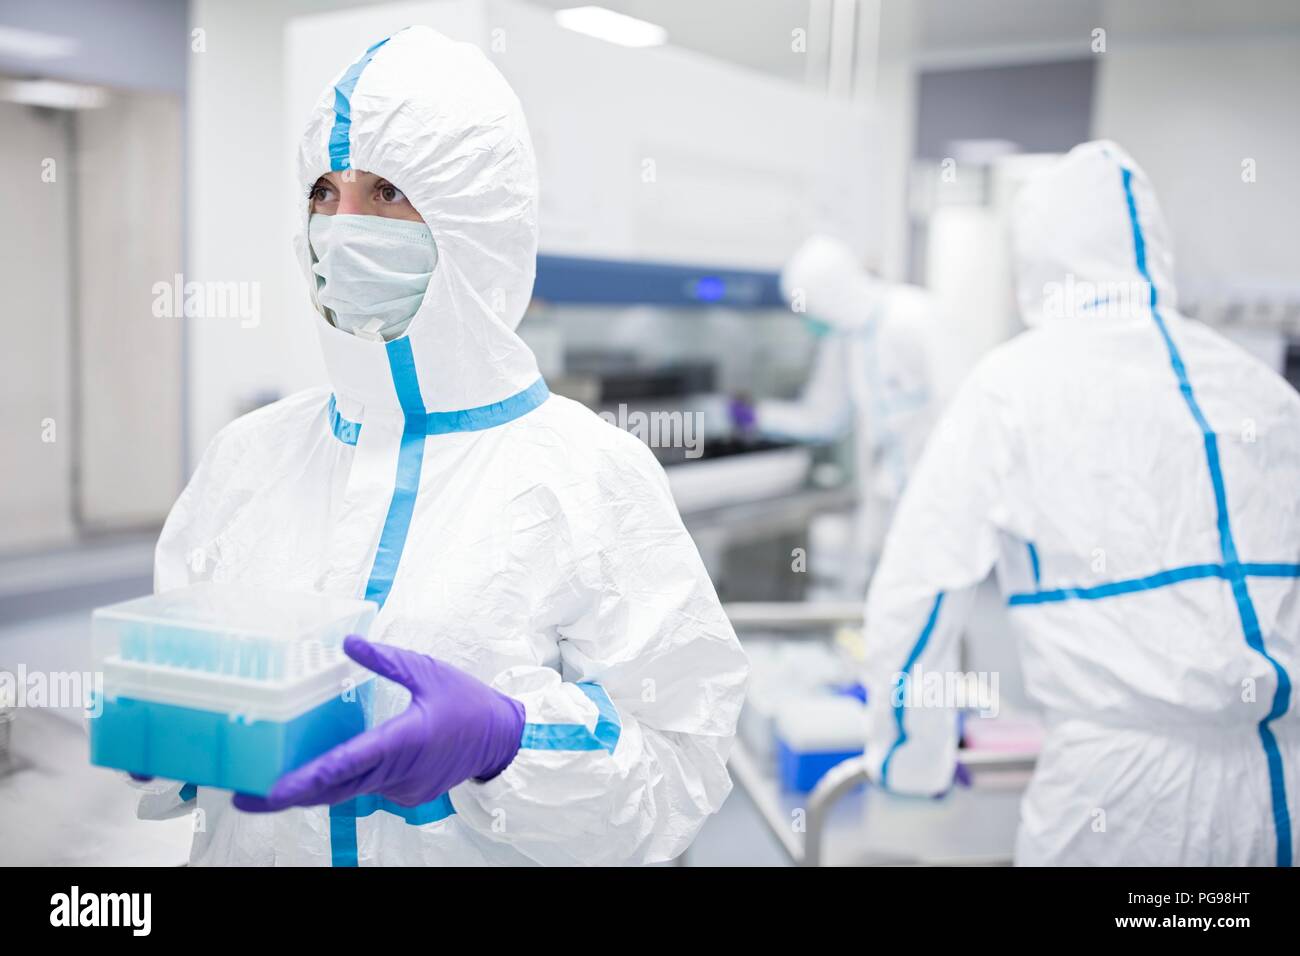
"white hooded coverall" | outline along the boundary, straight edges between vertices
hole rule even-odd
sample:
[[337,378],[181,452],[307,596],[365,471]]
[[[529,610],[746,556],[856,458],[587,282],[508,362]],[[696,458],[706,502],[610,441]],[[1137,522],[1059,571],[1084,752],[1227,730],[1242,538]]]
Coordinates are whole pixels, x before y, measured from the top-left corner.
[[1278,375],[1206,327],[1177,314],[1167,231],[1147,178],[1114,143],[1084,144],[1023,188],[1012,219],[1019,302],[1029,329],[980,361],[939,423],[903,498],[867,601],[868,762],[878,784],[903,793],[938,793],[950,787],[959,733],[952,709],[925,705],[911,686],[917,674],[955,671],[958,639],[976,586],[994,566],[1008,600],[1028,692],[1046,711],[1048,734],[1022,809],[1015,859],[1022,864],[1289,865],[1295,856],[1300,734],[1292,689],[1300,634],[1300,396]]
[[[507,769],[487,783],[468,781],[422,807],[406,808],[374,795],[341,805],[261,815],[239,813],[226,792],[197,788],[206,823],[191,849],[194,863],[335,865],[624,864],[667,860],[681,853],[731,789],[725,763],[743,696],[748,665],[670,496],[665,476],[644,444],[573,402],[548,393],[531,353],[514,331],[531,296],[537,243],[537,189],[533,150],[519,103],[499,73],[476,48],[415,26],[373,46],[321,95],[302,138],[298,169],[303,197],[322,173],[353,168],[372,172],[402,189],[433,232],[440,256],[421,306],[406,334],[387,343],[361,339],[318,320],[331,385],[297,394],[236,420],[216,437],[166,523],[157,551],[156,586],[160,591],[204,579],[370,598],[382,607],[368,638],[419,651],[462,668],[526,705],[522,748]],[[155,782],[142,800],[142,816],[183,812],[195,788]],[[379,721],[398,713],[410,698],[397,685],[380,680],[374,707]],[[305,201],[297,250],[314,298]]]
[[795,400],[765,400],[756,405],[756,425],[765,436],[808,442],[830,442],[852,433],[855,476],[859,495],[841,588],[846,595],[864,596],[897,503],[933,425],[954,386],[963,353],[954,344],[956,329],[944,325],[936,299],[920,287],[874,279],[855,259],[850,248],[839,240],[819,235],[807,239],[786,264],[781,277],[782,293],[793,309],[804,312],[820,336],[813,366],[802,394]]

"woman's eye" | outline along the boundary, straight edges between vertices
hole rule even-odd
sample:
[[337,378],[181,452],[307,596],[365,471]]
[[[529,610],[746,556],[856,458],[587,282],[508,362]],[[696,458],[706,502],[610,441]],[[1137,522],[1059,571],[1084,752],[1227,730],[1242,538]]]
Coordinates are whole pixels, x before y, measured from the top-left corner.
[[404,201],[405,197],[402,191],[390,184],[383,184],[378,189],[379,195],[383,202],[388,203],[396,203]]
[[324,203],[332,201],[331,196],[331,190],[327,187],[318,185],[314,187],[309,194],[311,201],[319,203]]

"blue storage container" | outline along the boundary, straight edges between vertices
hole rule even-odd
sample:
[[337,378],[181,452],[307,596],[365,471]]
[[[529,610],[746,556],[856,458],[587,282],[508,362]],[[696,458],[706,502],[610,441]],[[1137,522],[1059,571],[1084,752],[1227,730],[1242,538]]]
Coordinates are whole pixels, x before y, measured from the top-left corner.
[[860,700],[853,696],[834,694],[825,694],[796,699],[782,706],[774,721],[775,743],[778,775],[784,790],[800,793],[810,792],[825,774],[842,761],[862,755],[865,736],[865,709]]
[[864,749],[831,751],[812,751],[802,752],[794,750],[784,740],[777,740],[778,769],[783,788],[789,791],[803,793],[810,792],[827,772],[844,760],[862,755]]

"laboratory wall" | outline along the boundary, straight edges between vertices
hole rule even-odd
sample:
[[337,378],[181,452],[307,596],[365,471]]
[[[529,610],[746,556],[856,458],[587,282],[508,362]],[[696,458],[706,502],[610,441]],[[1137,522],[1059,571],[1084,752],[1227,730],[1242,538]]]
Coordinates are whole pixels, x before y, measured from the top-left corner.
[[1063,61],[961,69],[931,69],[922,71],[919,78],[916,156],[936,161],[952,155],[951,146],[957,140],[1005,139],[1024,152],[1061,152],[1089,138],[1096,57]]
[[6,289],[6,348],[0,351],[0,383],[7,411],[0,428],[6,463],[0,471],[0,555],[68,546],[106,534],[158,527],[183,483],[182,366],[184,331],[180,315],[155,313],[153,287],[182,273],[184,100],[189,44],[186,4],[164,0],[127,0],[115,5],[72,0],[64,4],[0,3],[5,42],[0,44],[0,123],[0,223],[0,288]]
[[[25,32],[29,39],[0,46],[0,72],[23,76],[33,72],[33,59],[17,54],[39,52],[39,76],[130,89],[183,94],[190,47],[187,36],[188,4],[185,0],[43,0],[0,0],[0,23],[6,28]],[[39,36],[39,46],[33,48],[32,34]]]
[[[182,102],[174,95],[160,93],[136,93],[113,96],[103,108],[80,112],[76,124],[78,249],[75,289],[78,380],[76,394],[79,512],[84,532],[156,527],[166,515],[185,477],[181,456],[183,393],[181,316],[176,314],[174,288],[183,268],[181,211],[182,179]],[[129,244],[118,241],[123,234],[133,237]]]
[[0,285],[12,290],[9,324],[18,346],[0,353],[0,368],[11,413],[0,426],[12,468],[5,467],[4,521],[0,523],[0,552],[70,544],[76,537],[159,526],[182,484],[182,324],[174,310],[155,311],[154,287],[161,282],[170,287],[182,268],[180,208],[174,198],[181,192],[181,100],[172,94],[111,90],[98,108],[64,112],[9,103],[0,107],[10,139],[4,152],[3,202],[27,227],[8,231],[0,252]]
[[181,270],[181,103],[173,94],[113,91],[94,109],[59,111],[14,104],[0,106],[8,135],[2,162],[6,172],[0,205],[6,222],[27,224],[24,230],[9,230],[0,253],[0,284],[16,297],[9,310],[17,347],[0,353],[0,372],[9,398],[3,436],[13,468],[6,467],[0,551],[61,545],[81,534],[157,527],[181,486],[182,326],[173,310],[154,310],[155,283],[171,285]]
[[274,4],[250,0],[196,0],[191,5],[191,28],[204,30],[206,49],[191,58],[188,108],[190,117],[189,181],[204,184],[191,194],[187,232],[187,279],[198,282],[243,283],[257,294],[257,315],[215,317],[191,322],[187,369],[189,383],[188,454],[191,469],[218,430],[241,413],[323,379],[323,363],[304,326],[310,310],[301,291],[303,279],[291,251],[288,205],[296,198],[291,155],[287,156],[283,49],[285,24],[295,16],[330,9],[363,6],[355,0],[286,0]]
[[24,230],[0,229],[0,287],[6,290],[5,348],[0,353],[0,390],[7,414],[0,416],[0,443],[5,449],[5,463],[0,469],[0,552],[68,542],[73,534],[72,441],[59,441],[59,428],[70,428],[72,365],[70,361],[71,309],[66,280],[71,254],[69,192],[58,188],[14,188],[20,183],[32,183],[45,163],[52,163],[55,177],[69,162],[68,114],[40,113],[18,104],[0,104],[0,124],[5,130],[6,147],[0,155],[0,209],[0,222],[29,224]]
[[1140,161],[1159,190],[1160,199],[1174,235],[1181,292],[1185,297],[1200,296],[1224,285],[1277,284],[1289,277],[1293,298],[1300,283],[1296,265],[1300,260],[1300,177],[1296,176],[1295,159],[1300,150],[1300,38],[1293,30],[1276,35],[1252,34],[1235,39],[1218,37],[1117,48],[1100,57],[1093,134],[1119,141]]

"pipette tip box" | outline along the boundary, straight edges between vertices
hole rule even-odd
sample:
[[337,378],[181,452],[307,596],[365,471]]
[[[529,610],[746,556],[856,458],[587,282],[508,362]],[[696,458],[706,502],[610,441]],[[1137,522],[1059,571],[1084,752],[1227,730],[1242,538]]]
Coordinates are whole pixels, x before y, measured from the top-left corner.
[[222,584],[204,583],[97,609],[92,617],[95,666],[103,675],[103,697],[94,701],[89,722],[92,764],[194,784],[265,795],[280,776],[363,731],[369,722],[373,675],[346,657],[341,646],[347,634],[366,634],[378,610],[374,602]]

